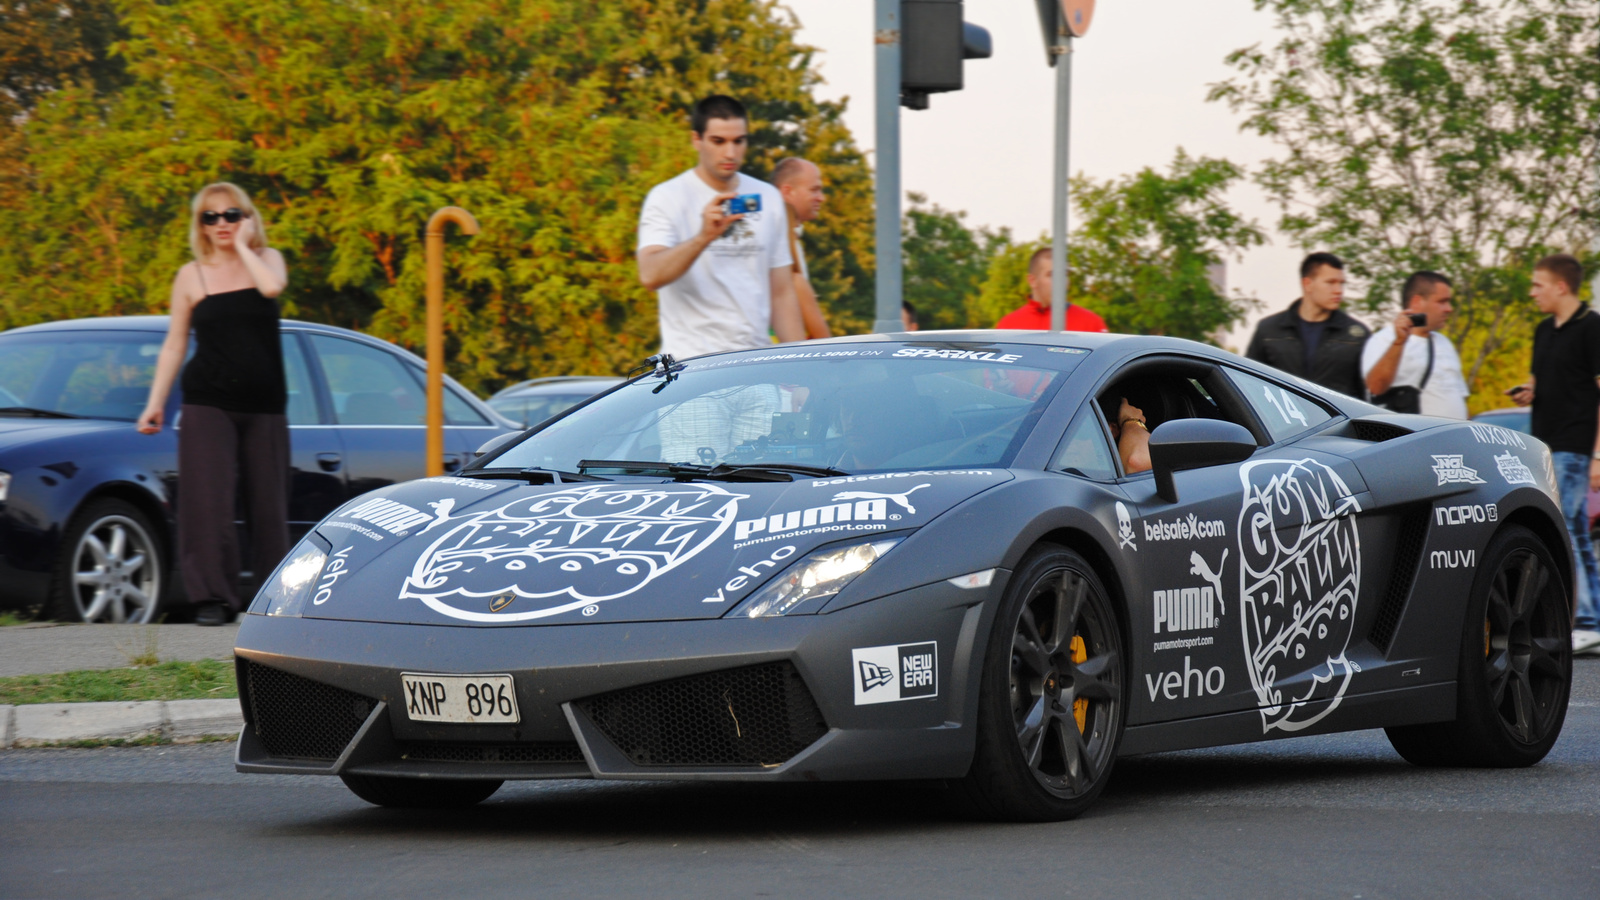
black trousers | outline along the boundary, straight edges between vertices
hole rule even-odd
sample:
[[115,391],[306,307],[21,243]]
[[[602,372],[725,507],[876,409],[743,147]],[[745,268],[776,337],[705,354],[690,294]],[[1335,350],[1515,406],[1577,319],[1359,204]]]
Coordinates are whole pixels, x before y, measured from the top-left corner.
[[239,413],[208,406],[184,404],[178,431],[178,544],[182,580],[190,602],[224,601],[237,612],[245,607],[237,589],[242,564],[234,521],[240,469],[244,478],[245,520],[251,540],[251,563],[258,580],[264,580],[288,552],[289,436],[286,415]]

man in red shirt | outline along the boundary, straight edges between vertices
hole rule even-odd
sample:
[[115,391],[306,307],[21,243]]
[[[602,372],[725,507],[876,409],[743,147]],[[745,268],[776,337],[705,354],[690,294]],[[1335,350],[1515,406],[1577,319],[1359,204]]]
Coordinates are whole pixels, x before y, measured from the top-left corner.
[[[1049,330],[1051,318],[1050,296],[1053,273],[1052,252],[1050,246],[1036,250],[1030,259],[1027,280],[1031,295],[1024,305],[1001,318],[994,328],[1008,329]],[[1101,317],[1087,309],[1070,303],[1066,304],[1064,326],[1066,331],[1105,332],[1110,331]]]

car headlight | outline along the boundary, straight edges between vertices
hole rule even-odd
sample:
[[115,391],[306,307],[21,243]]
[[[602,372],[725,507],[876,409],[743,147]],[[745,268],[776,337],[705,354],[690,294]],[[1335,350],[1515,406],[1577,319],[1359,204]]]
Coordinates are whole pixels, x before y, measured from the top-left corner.
[[812,602],[834,596],[902,540],[904,535],[823,548],[805,556],[728,613],[729,617],[761,618],[787,615],[809,603],[813,613],[819,604]]
[[308,538],[300,543],[286,558],[260,592],[254,606],[265,603],[268,616],[299,616],[328,557],[328,552]]
[[9,472],[0,471],[0,502],[4,502],[7,497],[12,477]]

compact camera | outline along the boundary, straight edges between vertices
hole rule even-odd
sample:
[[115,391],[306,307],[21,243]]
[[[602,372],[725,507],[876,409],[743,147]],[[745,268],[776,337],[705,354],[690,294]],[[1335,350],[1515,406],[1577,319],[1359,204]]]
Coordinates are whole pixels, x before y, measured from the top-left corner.
[[1427,313],[1409,313],[1410,324],[1414,327],[1423,327],[1427,325]]
[[748,194],[736,196],[724,202],[725,214],[731,215],[757,213],[761,211],[761,198],[759,194]]

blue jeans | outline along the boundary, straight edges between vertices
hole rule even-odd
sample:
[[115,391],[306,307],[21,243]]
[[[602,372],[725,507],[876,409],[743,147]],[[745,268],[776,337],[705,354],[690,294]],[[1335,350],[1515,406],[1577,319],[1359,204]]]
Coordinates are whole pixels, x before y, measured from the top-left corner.
[[1574,554],[1576,590],[1578,602],[1575,629],[1600,630],[1600,575],[1590,537],[1587,507],[1590,461],[1588,454],[1568,452],[1553,452],[1552,457],[1557,473],[1562,512],[1568,527]]

